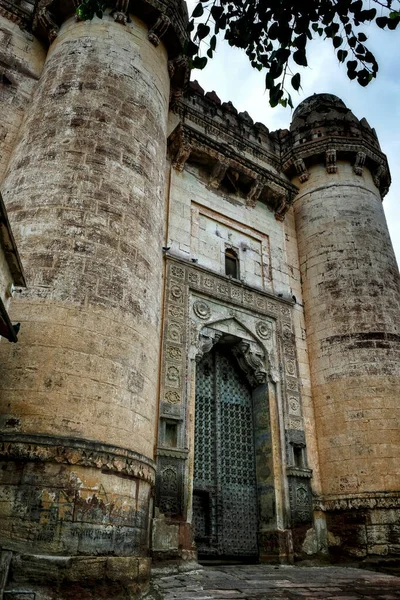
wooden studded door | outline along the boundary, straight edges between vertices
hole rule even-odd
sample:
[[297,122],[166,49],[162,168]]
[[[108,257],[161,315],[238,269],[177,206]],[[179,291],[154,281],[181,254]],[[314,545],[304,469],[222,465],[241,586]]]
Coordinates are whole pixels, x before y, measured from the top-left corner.
[[254,559],[258,557],[257,538],[257,501],[252,400],[252,391],[236,361],[228,349],[217,346],[205,355],[197,366],[196,381],[195,454],[193,501],[193,521],[199,558],[230,558]]

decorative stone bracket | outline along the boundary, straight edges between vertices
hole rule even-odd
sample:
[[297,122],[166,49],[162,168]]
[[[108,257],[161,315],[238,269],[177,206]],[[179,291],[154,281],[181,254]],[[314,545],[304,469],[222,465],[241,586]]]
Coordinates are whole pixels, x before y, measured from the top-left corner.
[[[230,181],[232,188],[242,194],[245,198],[247,207],[253,208],[262,197],[278,219],[282,220],[293,202],[298,191],[296,187],[270,171],[257,165],[228,147],[222,147],[215,141],[206,135],[181,122],[169,137],[169,151],[173,168],[181,172],[184,170],[186,162],[196,162],[199,156],[206,157],[209,166],[208,185],[217,191],[225,177]],[[246,183],[241,186],[242,179]],[[201,164],[204,168],[204,160]]]
[[[140,3],[134,3],[129,0],[110,0],[105,2],[106,6],[111,9],[110,13],[116,22],[124,25],[130,22],[129,13],[133,13],[149,25],[148,40],[157,47],[162,37],[171,60],[176,60],[182,52],[188,36],[186,25],[187,21],[187,10],[184,3],[176,0],[165,0],[162,4],[157,0],[145,0]],[[72,17],[76,12],[81,0],[39,0],[34,13],[32,29],[34,33],[52,43],[57,36],[61,25],[66,19]],[[187,83],[189,75],[185,75],[183,81]],[[179,75],[177,79],[183,78]]]
[[250,384],[254,387],[267,382],[267,371],[265,367],[265,357],[260,348],[256,344],[246,341],[240,341],[237,345],[233,346],[232,351],[243,371],[245,372]]
[[362,176],[364,167],[367,166],[371,171],[375,184],[378,188],[383,199],[388,190],[391,180],[389,169],[385,155],[362,139],[356,141],[352,140],[347,140],[343,137],[329,137],[305,143],[288,151],[283,157],[283,171],[289,175],[296,171],[302,184],[310,178],[306,166],[307,160],[325,157],[326,171],[331,174],[337,173],[337,159],[349,160],[351,156],[355,175]]
[[200,362],[201,358],[208,352],[212,349],[212,348],[219,340],[223,334],[216,330],[209,328],[203,328],[200,334],[199,338],[198,351],[196,355],[196,362]]

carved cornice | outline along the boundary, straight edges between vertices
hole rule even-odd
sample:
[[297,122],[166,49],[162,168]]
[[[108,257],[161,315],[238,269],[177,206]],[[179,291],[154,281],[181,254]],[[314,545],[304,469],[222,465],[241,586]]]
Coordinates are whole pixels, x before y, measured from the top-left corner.
[[189,451],[185,449],[178,449],[166,448],[158,447],[157,452],[157,456],[161,456],[165,457],[176,458],[186,460],[188,456]]
[[302,478],[311,479],[313,471],[310,469],[291,466],[286,469],[287,476],[293,477],[297,477]]
[[[149,41],[155,45],[159,44],[161,39],[166,47],[171,60],[175,59],[182,54],[183,48],[188,37],[187,28],[188,17],[186,4],[178,0],[142,0],[138,2],[127,0],[106,0],[107,11],[116,22],[125,25],[130,21],[129,15],[133,14],[144,21],[149,27]],[[66,19],[72,17],[80,3],[80,0],[39,0],[34,13],[33,30],[39,37],[46,39],[50,43],[57,37],[60,26]],[[7,3],[7,0],[0,0],[0,4]],[[187,83],[187,77],[183,82]]]
[[343,496],[320,497],[314,499],[314,510],[319,510],[325,512],[339,511],[356,510],[389,509],[400,508],[400,492],[377,492],[375,493],[355,494]]
[[307,162],[311,159],[325,160],[327,173],[336,173],[337,169],[336,163],[338,159],[351,160],[355,174],[361,176],[363,172],[364,163],[370,169],[375,183],[383,198],[388,191],[391,181],[389,169],[386,156],[367,140],[362,138],[356,140],[351,138],[347,139],[342,136],[330,136],[312,140],[299,145],[289,146],[282,156],[283,171],[288,174],[297,172],[301,183],[308,180]]
[[155,480],[155,463],[148,458],[131,450],[89,440],[42,435],[14,433],[0,433],[0,460],[46,463],[47,462],[95,468],[134,479],[142,479],[153,485]]
[[29,28],[32,23],[36,0],[25,0],[22,4],[20,1],[10,0],[0,0],[0,15],[9,20],[18,24],[22,28]]
[[195,161],[196,155],[202,154],[207,156],[212,164],[210,171],[209,185],[217,190],[229,167],[237,174],[242,174],[251,182],[247,193],[246,202],[249,207],[254,206],[263,193],[267,203],[275,213],[276,218],[282,219],[294,200],[298,190],[294,185],[265,168],[251,161],[231,147],[224,145],[203,133],[186,124],[180,123],[169,137],[169,150],[173,167],[182,172],[187,162]]

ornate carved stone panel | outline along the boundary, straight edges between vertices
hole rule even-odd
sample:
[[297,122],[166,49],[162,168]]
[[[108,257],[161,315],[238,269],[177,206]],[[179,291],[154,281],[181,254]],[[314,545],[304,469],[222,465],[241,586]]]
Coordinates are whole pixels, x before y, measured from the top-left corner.
[[[157,501],[161,510],[171,505],[172,487],[162,483],[160,470],[176,464],[179,459],[181,467],[176,472],[177,484],[174,488],[176,496],[172,509],[168,509],[170,515],[186,518],[191,505],[190,483],[192,478],[187,457],[193,455],[193,442],[190,438],[191,429],[188,412],[194,388],[193,374],[196,362],[218,342],[221,336],[231,336],[237,343],[236,351],[244,371],[254,378],[253,385],[259,385],[266,382],[277,386],[277,399],[285,429],[303,433],[300,387],[291,306],[288,302],[229,279],[209,272],[205,269],[174,258],[167,258],[167,283],[165,308],[160,406],[161,423],[177,424],[178,430],[176,449],[170,448],[165,437],[166,427],[159,427]],[[195,499],[204,502],[205,498]],[[181,454],[178,460],[176,452]]]

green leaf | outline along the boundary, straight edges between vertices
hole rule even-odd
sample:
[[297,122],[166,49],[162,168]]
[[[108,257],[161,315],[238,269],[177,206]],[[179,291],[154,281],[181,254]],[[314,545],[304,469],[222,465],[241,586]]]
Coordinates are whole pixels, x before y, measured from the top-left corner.
[[307,60],[306,58],[306,54],[304,50],[298,50],[293,53],[293,59],[298,65],[303,66],[308,66]]
[[339,61],[343,63],[345,60],[348,54],[348,51],[344,50],[338,50],[337,55]]
[[224,11],[224,10],[222,6],[218,6],[214,4],[211,9],[211,14],[213,18],[217,23]]
[[204,11],[203,6],[201,2],[199,2],[194,9],[192,15],[193,18],[197,18],[203,15]]
[[199,23],[197,27],[197,31],[196,35],[200,41],[201,40],[204,39],[210,32],[210,28],[209,26],[202,23]]
[[375,22],[381,29],[385,28],[385,27],[388,23],[388,18],[384,16],[382,17],[378,17],[375,21]]
[[202,57],[196,56],[192,61],[191,66],[193,67],[191,68],[202,70],[206,65],[208,61],[207,57]]
[[291,84],[293,88],[297,91],[299,90],[301,81],[301,77],[299,73],[297,73],[292,77],[291,82]]
[[339,36],[335,36],[332,41],[334,48],[336,49],[343,43],[343,39]]
[[217,43],[216,37],[217,36],[213,35],[210,40],[210,46],[211,50],[213,50],[214,51],[216,47],[216,41]]
[[190,57],[198,53],[199,49],[199,46],[193,42],[194,41],[189,40],[186,45],[185,50],[185,54]]
[[361,42],[365,42],[367,40],[367,36],[362,32],[361,31],[358,35],[358,41]]

